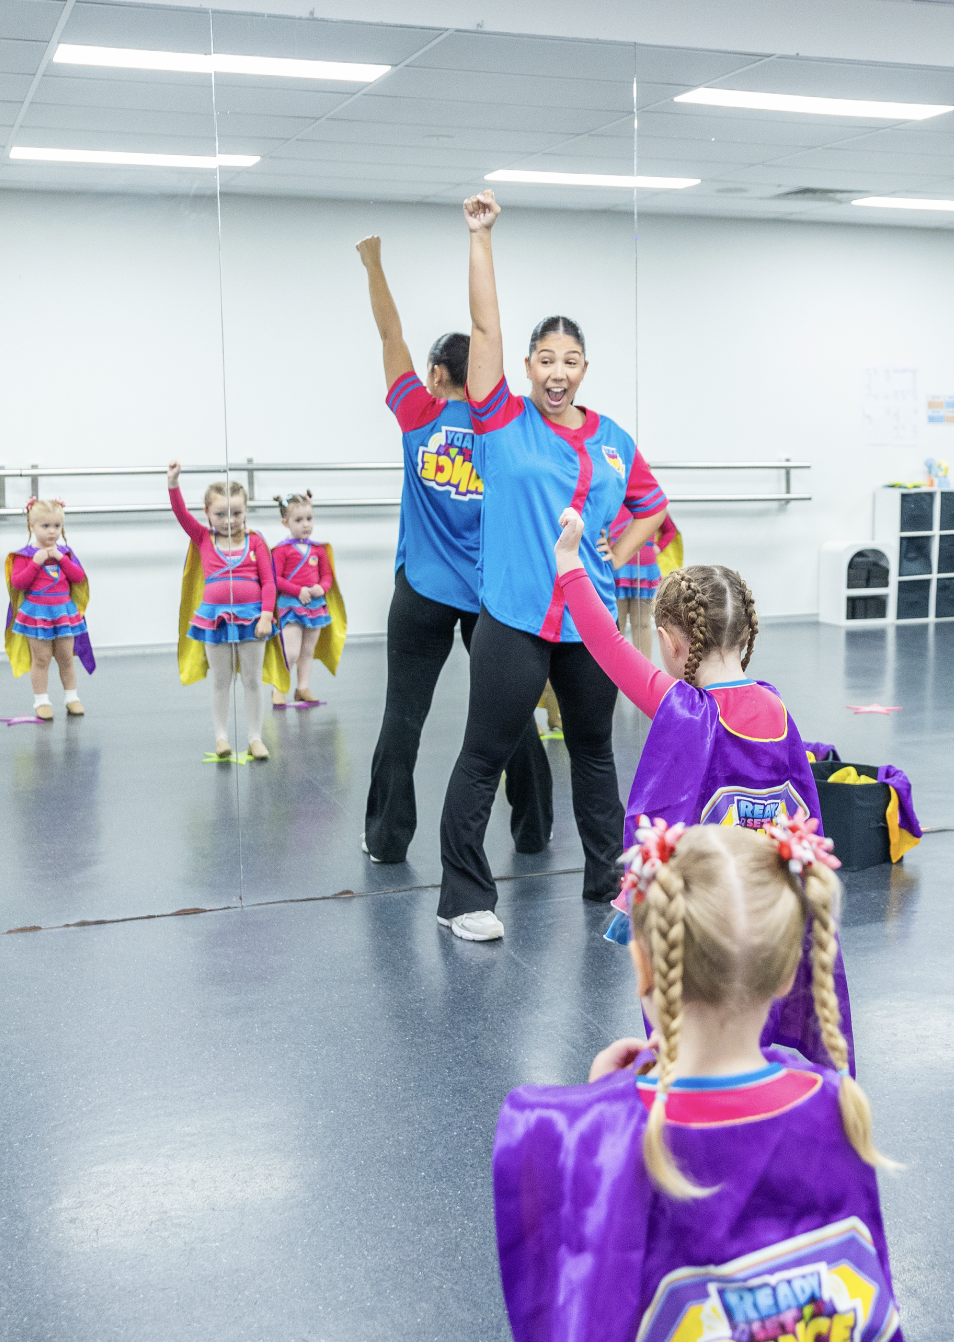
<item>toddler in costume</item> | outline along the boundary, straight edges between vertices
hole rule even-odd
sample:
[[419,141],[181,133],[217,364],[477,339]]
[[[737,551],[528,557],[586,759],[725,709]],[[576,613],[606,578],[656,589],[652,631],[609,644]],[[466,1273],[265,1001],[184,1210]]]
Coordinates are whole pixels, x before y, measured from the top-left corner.
[[[694,566],[672,571],[660,584],[653,607],[664,673],[625,640],[594,589],[577,554],[583,521],[572,507],[561,515],[562,534],[555,547],[558,577],[576,628],[600,667],[652,721],[635,775],[626,815],[624,845],[631,845],[639,816],[651,813],[666,821],[760,829],[785,817],[821,820],[817,791],[802,740],[775,687],[744,676],[759,628],[752,595],[740,575],[722,567]],[[810,1061],[827,1066],[830,1060],[814,1013],[810,946],[808,940],[791,991],[771,1006],[762,1042],[796,1048]],[[834,939],[833,973],[852,1070],[853,1050],[848,991],[838,938]],[[625,942],[627,935],[625,915],[618,917],[607,936]]]
[[[596,1056],[587,1086],[524,1086],[507,1096],[498,1123],[493,1159],[497,1234],[503,1289],[516,1342],[902,1342],[874,1167],[892,1165],[874,1149],[869,1102],[850,1074],[832,972],[839,887],[829,846],[807,821],[768,826],[766,836],[735,827],[652,825],[643,816],[632,866],[624,882],[639,995],[656,1031],[647,1045],[637,1038],[621,1039]],[[785,994],[797,971],[806,930],[812,947],[814,1006],[833,1068],[814,1066],[759,1043],[772,1003]]]
[[[664,573],[682,565],[682,550],[680,533],[667,513],[655,536],[650,538],[630,562],[615,568],[615,578],[620,632],[625,635],[628,620],[630,627],[631,641],[647,658],[652,656],[651,604]],[[609,528],[609,534],[596,545],[608,560],[612,560],[612,546],[623,534],[634,518],[624,506]]]
[[184,685],[203,678],[210,668],[213,676],[213,718],[216,755],[227,760],[233,752],[228,739],[229,696],[234,675],[238,668],[244,688],[250,754],[256,759],[267,759],[270,753],[262,740],[263,714],[262,677],[284,690],[288,688],[288,674],[277,635],[272,636],[276,590],[271,554],[262,535],[246,531],[247,494],[239,483],[215,482],[206,490],[204,504],[208,525],[202,525],[190,514],[178,485],[181,463],[172,461],[167,472],[172,510],[191,541],[184,572],[179,645],[180,676]]
[[84,615],[90,597],[85,573],[65,539],[63,502],[59,499],[47,501],[31,498],[25,507],[31,543],[6,557],[6,580],[10,599],[5,630],[5,647],[15,678],[29,669],[34,693],[34,714],[45,722],[54,717],[48,691],[50,661],[56,659],[68,716],[81,716],[85,713],[77,693],[74,650],[89,674],[96,668]]
[[[326,597],[334,583],[334,574],[326,547],[311,540],[314,519],[310,491],[276,497],[283,523],[290,535],[276,545],[273,552],[278,593],[278,617],[285,654],[289,668],[294,664],[297,672],[297,686],[294,697],[297,702],[317,702],[309,687],[310,677],[321,630],[333,624]],[[285,705],[285,694],[273,689],[272,704]]]

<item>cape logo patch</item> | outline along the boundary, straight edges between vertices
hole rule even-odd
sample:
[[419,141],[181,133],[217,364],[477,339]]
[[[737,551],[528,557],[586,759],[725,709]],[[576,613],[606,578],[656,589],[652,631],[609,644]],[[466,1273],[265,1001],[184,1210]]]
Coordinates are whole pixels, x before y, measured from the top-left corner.
[[624,463],[617,449],[607,445],[602,446],[603,455],[610,466],[617,472],[620,477],[624,477]]
[[766,789],[747,789],[730,786],[719,789],[707,803],[701,814],[700,823],[743,827],[760,831],[768,824],[774,824],[780,816],[792,817],[800,811],[805,818],[809,815],[809,809],[790,782]]
[[719,1267],[680,1269],[665,1276],[640,1326],[636,1342],[810,1342],[887,1342],[898,1326],[898,1316],[866,1225],[853,1217],[763,1249]]
[[421,480],[430,487],[449,493],[455,498],[462,499],[481,498],[483,491],[483,483],[472,466],[473,434],[471,430],[450,426],[442,426],[418,451],[418,473]]

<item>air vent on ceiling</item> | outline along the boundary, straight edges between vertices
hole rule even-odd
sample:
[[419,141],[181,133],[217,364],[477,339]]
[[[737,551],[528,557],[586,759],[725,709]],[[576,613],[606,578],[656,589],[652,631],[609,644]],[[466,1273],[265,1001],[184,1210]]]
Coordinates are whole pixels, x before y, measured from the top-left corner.
[[822,202],[840,203],[845,200],[852,198],[864,193],[863,189],[833,189],[811,188],[799,188],[781,193],[772,198],[777,199],[792,199],[815,200]]

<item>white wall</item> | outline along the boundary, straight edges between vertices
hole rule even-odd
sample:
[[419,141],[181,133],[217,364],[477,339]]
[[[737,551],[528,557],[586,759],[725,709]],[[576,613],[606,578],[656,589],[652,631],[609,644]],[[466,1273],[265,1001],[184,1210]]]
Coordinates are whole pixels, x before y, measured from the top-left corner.
[[[640,444],[651,459],[753,460],[786,455],[811,462],[812,504],[678,508],[689,559],[738,566],[755,589],[763,616],[816,611],[817,553],[823,539],[869,537],[872,490],[887,479],[918,476],[926,454],[954,457],[954,428],[923,428],[919,448],[894,452],[861,444],[862,374],[868,363],[918,366],[922,393],[954,390],[954,333],[946,316],[954,262],[946,232],[647,217],[640,220]],[[193,462],[222,460],[224,437],[217,230],[213,201],[0,192],[0,259],[6,298],[0,330],[0,431],[7,464],[162,464],[173,453]],[[466,326],[466,233],[455,208],[227,197],[223,202],[223,301],[229,446],[232,460],[398,460],[400,436],[383,403],[383,374],[354,240],[372,230],[383,233],[387,268],[418,366],[437,332]],[[585,400],[634,428],[632,223],[625,214],[510,210],[499,225],[497,250],[510,378],[520,387],[525,336],[539,316],[562,308],[582,321],[592,357]],[[131,521],[75,520],[69,531],[93,578],[92,628],[98,645],[166,642],[174,638],[184,538],[170,520]],[[354,633],[383,631],[391,581],[396,512],[321,513],[318,531],[334,542]],[[259,476],[258,494],[308,484],[320,496],[393,496],[400,476]],[[68,499],[161,500],[163,482],[50,482]],[[670,474],[662,481],[673,493],[777,489],[780,477]],[[254,516],[271,540],[282,534],[271,512]],[[22,543],[20,523],[2,525],[2,541]],[[25,483],[7,488],[11,504],[26,498]],[[205,482],[193,476],[186,495],[197,499]]]
[[[719,510],[689,504],[676,510],[687,544],[687,562],[722,562],[742,572],[754,590],[762,615],[817,612],[818,549],[823,540],[871,537],[873,490],[892,479],[923,479],[926,455],[954,460],[954,426],[926,426],[926,393],[954,389],[954,334],[948,296],[954,283],[954,250],[947,232],[645,216],[640,219],[639,266],[640,440],[649,459],[769,460],[783,456],[812,462],[811,472],[793,472],[793,486],[807,486],[814,502],[781,506],[731,505]],[[864,367],[879,364],[920,368],[921,437],[917,448],[865,447],[861,439]],[[781,488],[781,478],[770,474],[679,473],[661,477],[672,492],[762,492]]]
[[[0,192],[0,269],[15,278],[0,329],[0,427],[7,464],[82,465],[161,464],[174,454],[189,462],[223,461],[225,434],[215,201]],[[383,233],[387,268],[420,371],[433,338],[447,329],[467,329],[466,231],[458,209],[234,197],[222,199],[222,305],[229,460],[400,461],[400,434],[386,406],[380,350],[355,241],[372,230]],[[636,421],[633,222],[625,213],[572,212],[562,218],[513,209],[498,227],[499,268],[510,377],[521,386],[523,345],[534,322],[551,311],[569,311],[591,334],[594,368],[586,389],[591,400],[632,430]],[[164,642],[174,638],[184,540],[174,522],[154,519],[135,524],[128,517],[113,523],[76,518],[68,532],[92,578],[91,626],[98,646]],[[383,632],[392,581],[397,511],[319,513],[317,533],[333,542],[353,633]],[[398,497],[401,477],[394,472],[367,476],[262,474],[255,484],[259,497],[309,485],[317,497]],[[62,492],[69,502],[163,499],[164,483],[156,476],[150,481],[47,481],[44,492]],[[270,540],[281,538],[276,510],[252,515]],[[186,497],[197,500],[210,477],[185,479]],[[8,486],[9,504],[27,498],[27,481]],[[3,541],[22,543],[20,523],[3,525]]]

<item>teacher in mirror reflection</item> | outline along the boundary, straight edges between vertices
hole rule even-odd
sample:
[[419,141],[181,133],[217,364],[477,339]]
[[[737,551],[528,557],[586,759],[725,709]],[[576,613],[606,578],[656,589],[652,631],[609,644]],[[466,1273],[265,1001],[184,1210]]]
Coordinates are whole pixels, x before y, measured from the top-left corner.
[[[429,350],[425,383],[417,375],[381,262],[381,238],[369,235],[356,245],[367,272],[372,313],[382,341],[388,404],[403,432],[404,474],[394,588],[387,624],[388,679],[384,716],[374,753],[362,845],[373,863],[403,863],[417,825],[414,774],[421,734],[440,673],[451,651],[457,624],[468,651],[479,611],[478,564],[483,484],[472,465],[473,428],[465,393],[469,337],[456,331],[440,336]],[[552,828],[552,781],[546,753],[537,733],[531,703],[513,738],[507,758],[507,798],[512,807],[511,830],[517,852],[536,853],[547,846]]]
[[[475,431],[473,462],[484,483],[481,553],[481,607],[471,646],[471,690],[465,740],[448,787],[441,821],[442,885],[437,919],[459,936],[476,941],[502,937],[505,928],[494,912],[498,893],[482,846],[495,792],[513,746],[549,678],[559,702],[570,763],[574,813],[585,856],[583,899],[608,903],[619,887],[616,863],[622,851],[623,817],[612,748],[612,722],[617,690],[579,639],[557,578],[553,547],[560,533],[559,518],[566,506],[576,507],[585,524],[579,554],[598,593],[616,619],[614,567],[629,561],[664,521],[668,502],[630,436],[611,420],[575,403],[588,366],[583,332],[566,316],[547,317],[533,330],[525,363],[530,396],[513,396],[504,375],[502,339],[490,236],[501,209],[490,190],[465,200],[464,213],[470,236],[470,301],[472,324],[467,391]],[[604,534],[625,502],[633,519],[610,549]]]

